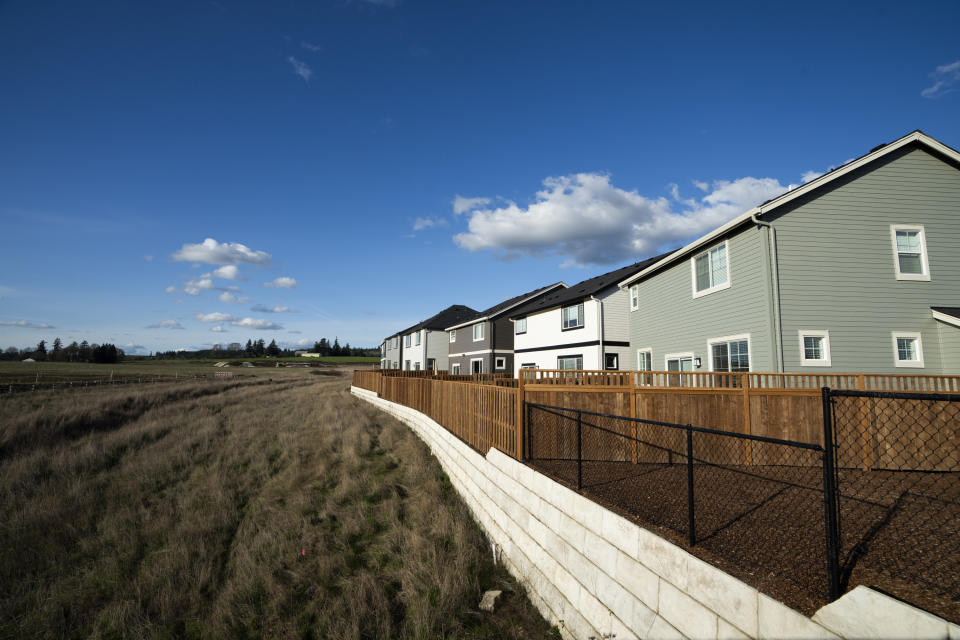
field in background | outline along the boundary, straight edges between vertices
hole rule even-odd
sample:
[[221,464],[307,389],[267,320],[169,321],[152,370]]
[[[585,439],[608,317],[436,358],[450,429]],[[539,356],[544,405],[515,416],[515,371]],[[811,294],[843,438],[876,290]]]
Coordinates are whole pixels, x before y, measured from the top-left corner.
[[[130,637],[545,638],[554,635],[512,579],[493,560],[482,534],[424,444],[405,426],[349,396],[347,377],[313,375],[315,370],[247,369],[240,378],[18,394],[0,397],[0,637]],[[476,610],[482,592],[495,587],[508,593],[496,615]]]

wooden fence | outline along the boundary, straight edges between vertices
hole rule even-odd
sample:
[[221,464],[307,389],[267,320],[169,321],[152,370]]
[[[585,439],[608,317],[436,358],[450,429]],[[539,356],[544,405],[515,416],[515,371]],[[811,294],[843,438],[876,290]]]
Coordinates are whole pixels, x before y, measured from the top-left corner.
[[[840,373],[822,374],[750,372],[739,373],[552,370],[521,369],[519,380],[496,375],[464,376],[418,371],[354,371],[354,385],[377,392],[381,397],[420,410],[482,452],[493,446],[510,455],[522,459],[522,406],[524,401],[642,419],[699,426],[745,434],[823,445],[822,387],[853,390],[960,394],[960,376],[913,374],[872,374]],[[865,456],[850,465],[875,469],[877,458]],[[744,463],[758,463],[748,445],[744,447]],[[872,423],[865,418],[861,427],[866,440]],[[945,425],[956,430],[958,425]]]

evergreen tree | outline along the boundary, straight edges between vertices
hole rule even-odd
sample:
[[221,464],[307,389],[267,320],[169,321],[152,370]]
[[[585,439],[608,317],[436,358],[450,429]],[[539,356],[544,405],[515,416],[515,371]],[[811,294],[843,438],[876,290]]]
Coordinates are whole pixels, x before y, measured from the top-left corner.
[[339,344],[338,337],[335,338],[333,345],[330,351],[330,356],[337,356],[341,355],[341,348]]
[[62,352],[62,341],[58,336],[54,341],[52,349],[51,358],[52,361],[58,361],[62,360],[63,353]]
[[83,362],[90,362],[92,353],[91,347],[87,341],[83,340],[80,344],[78,350],[78,355],[77,360]]
[[37,345],[35,353],[35,359],[40,360],[45,360],[47,353],[46,344],[44,340],[41,340]]
[[280,355],[280,349],[276,343],[275,339],[271,341],[271,342],[267,348],[267,355],[272,357],[276,357]]
[[245,353],[249,355],[253,355],[254,353],[254,349],[253,345],[252,340],[248,339],[248,340],[245,347]]

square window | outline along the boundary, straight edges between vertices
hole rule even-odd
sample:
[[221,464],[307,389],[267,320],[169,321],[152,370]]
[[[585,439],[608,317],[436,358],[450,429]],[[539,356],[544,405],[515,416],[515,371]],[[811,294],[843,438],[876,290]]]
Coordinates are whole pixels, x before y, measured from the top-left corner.
[[799,330],[799,345],[801,366],[831,366],[831,361],[829,332],[820,330]]
[[497,370],[501,370],[505,369],[506,365],[506,361],[505,357],[496,357],[495,360],[495,367]]
[[515,320],[515,335],[525,334],[527,330],[527,321],[526,317]]
[[727,242],[724,243],[694,256],[691,260],[694,298],[695,297],[730,287]]
[[483,374],[483,359],[471,359],[471,373],[476,374]]
[[607,370],[619,370],[618,361],[618,354],[604,354],[604,368]]
[[562,308],[562,330],[567,330],[581,328],[584,326],[584,305],[582,302],[578,304]]
[[451,369],[451,373],[454,374],[460,374],[461,369],[461,365],[458,363],[456,363],[452,365]]
[[749,371],[749,336],[734,336],[727,338],[720,338],[708,341],[708,345],[710,349],[712,371],[741,372]]
[[892,225],[891,230],[896,280],[930,280],[929,266],[923,225]]
[[892,334],[895,365],[898,367],[911,367],[920,368],[924,367],[921,333],[912,332],[893,332]]
[[420,362],[415,362],[414,365],[414,370],[420,370]]
[[484,323],[478,323],[473,325],[473,341],[478,341],[483,340],[484,336]]

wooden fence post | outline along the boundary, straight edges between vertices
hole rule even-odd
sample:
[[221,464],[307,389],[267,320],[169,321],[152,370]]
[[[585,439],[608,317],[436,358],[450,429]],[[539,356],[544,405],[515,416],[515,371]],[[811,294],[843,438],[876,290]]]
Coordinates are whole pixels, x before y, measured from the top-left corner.
[[515,455],[518,460],[522,461],[524,458],[524,444],[523,440],[524,430],[524,421],[525,413],[524,409],[525,395],[525,381],[522,368],[518,373],[517,400],[516,414],[515,418],[516,426],[516,436]]

